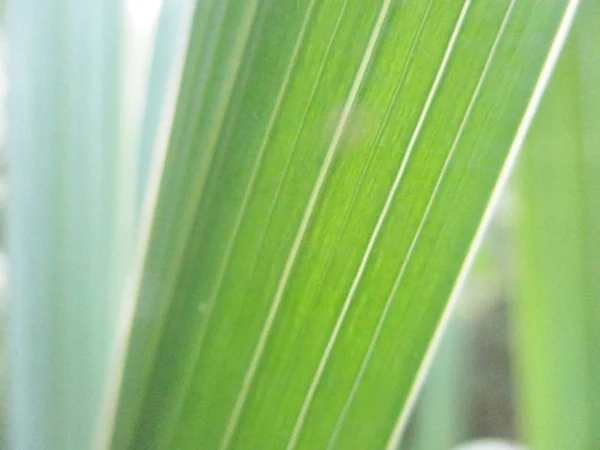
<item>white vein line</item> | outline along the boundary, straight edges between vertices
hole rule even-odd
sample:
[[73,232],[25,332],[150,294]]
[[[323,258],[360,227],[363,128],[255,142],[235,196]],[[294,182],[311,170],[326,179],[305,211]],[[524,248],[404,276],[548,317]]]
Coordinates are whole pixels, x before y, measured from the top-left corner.
[[295,446],[311,403],[333,348],[342,325],[365,269],[382,226],[386,218],[412,152],[440,83],[471,2],[471,0],[467,0],[464,4],[439,68],[414,131],[410,140],[398,172],[366,249],[351,287],[320,362],[310,386],[298,417],[287,449],[292,450]]
[[[338,18],[328,41],[325,52],[318,70],[310,92],[296,132],[291,146],[291,150],[287,157],[286,162],[282,171],[282,175],[278,184],[267,214],[267,223],[269,226],[283,186],[288,173],[290,164],[296,151],[298,142],[303,130],[315,96],[333,44],[343,18],[349,0],[345,0],[340,11]],[[259,256],[259,251],[254,256],[252,263],[250,265],[252,274],[254,274],[256,267],[256,262]],[[261,235],[259,242],[258,248],[262,250],[268,226]]]
[[[289,154],[282,172],[282,176],[275,192],[274,197],[267,213],[267,223],[270,223],[274,209],[279,198],[281,189],[288,172],[289,166],[297,147],[298,142],[305,124],[309,112],[326,64],[329,53],[345,12],[345,10],[349,0],[345,0],[331,34],[327,44],[326,49],[307,100],[306,105],[301,117],[291,146],[291,150]],[[254,273],[258,253],[255,254],[252,262],[250,265],[252,273]],[[262,248],[266,234],[266,230],[261,235],[258,248]]]
[[274,127],[284,97],[287,90],[296,61],[313,11],[316,0],[312,0],[309,6],[299,32],[298,38],[292,51],[292,57],[289,64],[281,87],[278,94],[273,111],[269,119],[265,134],[252,170],[247,189],[246,189],[239,212],[236,219],[231,237],[225,253],[224,260],[218,273],[216,286],[213,295],[211,296],[212,304],[214,304],[214,299],[219,293],[235,242],[235,237],[237,236],[251,196],[262,161]]
[[352,193],[348,208],[339,231],[335,239],[332,250],[318,284],[317,288],[311,298],[311,302],[319,294],[325,281],[334,258],[334,254],[340,242],[352,212],[355,203],[376,152],[375,150],[379,145],[381,141],[383,133],[391,117],[394,106],[401,90],[404,86],[406,76],[411,65],[412,59],[421,36],[432,6],[434,0],[429,0],[427,8],[415,35],[407,56],[406,62],[385,113],[383,120],[369,149],[369,156],[360,174]]
[[502,194],[541,99],[556,64],[572,25],[580,0],[571,0],[566,8],[533,91],[510,148],[508,154],[474,237],[453,288],[447,304],[443,312],[438,326],[430,343],[411,388],[410,393],[404,408],[400,414],[386,446],[386,450],[393,450],[397,449],[408,421],[409,416],[428,371],[452,312],[485,234],[489,223]]
[[[247,188],[244,195],[228,244],[225,251],[223,260],[216,278],[216,283],[207,306],[205,324],[196,341],[191,354],[195,355],[194,360],[184,378],[182,390],[175,407],[177,417],[181,410],[185,395],[189,388],[206,334],[214,306],[221,289],[241,224],[245,215],[250,198],[253,191],[257,176],[278,115],[289,84],[294,67],[315,6],[316,0],[311,0],[300,28],[296,42],[292,50],[292,54],[273,108],[268,121],[265,133],[254,163]],[[171,441],[168,436],[166,441]],[[171,430],[175,427],[169,427]]]
[[259,340],[243,382],[241,390],[229,420],[220,448],[225,450],[228,446],[235,430],[261,358],[277,312],[297,255],[325,181],[334,156],[368,68],[390,6],[391,0],[384,0],[359,68],[332,139],[306,208],[299,228],[289,254],[269,312],[260,335]]
[[460,126],[443,165],[429,201],[408,250],[392,289],[388,297],[372,338],[354,383],[337,422],[327,448],[332,448],[336,440],[369,363],[378,340],[390,307],[400,285],[407,267],[431,210],[443,181],[447,173],[447,170],[461,138],[467,123],[470,118],[475,103],[479,96],[482,87],[501,39],[505,30],[516,0],[511,0],[500,26],[499,30],[491,49]]

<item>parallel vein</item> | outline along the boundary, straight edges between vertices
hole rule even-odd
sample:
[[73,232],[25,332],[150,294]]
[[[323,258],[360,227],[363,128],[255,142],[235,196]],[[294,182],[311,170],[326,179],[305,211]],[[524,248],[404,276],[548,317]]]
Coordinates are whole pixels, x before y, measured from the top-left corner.
[[[216,278],[215,287],[208,302],[205,323],[193,347],[192,356],[192,363],[186,373],[183,383],[182,391],[177,400],[176,413],[172,415],[174,423],[179,416],[194,373],[197,365],[215,303],[221,289],[241,224],[245,215],[248,203],[253,192],[256,179],[262,164],[264,154],[269,142],[274,125],[279,115],[281,105],[289,84],[304,37],[313,12],[316,0],[311,0],[300,29],[284,78],[273,107],[257,157],[253,165],[252,172],[230,237],[225,251],[223,260]],[[166,438],[165,443],[170,440]]]
[[409,143],[398,172],[375,227],[351,287],[327,345],[306,396],[294,428],[293,434],[288,445],[288,449],[294,448],[313,398],[342,326],[348,310],[353,299],[378,236],[389,211],[396,192],[399,186],[409,160],[438,88],[444,73],[471,2],[471,0],[467,0],[464,4],[446,50],[423,109]]
[[434,187],[433,191],[402,264],[398,275],[391,291],[387,299],[374,333],[354,383],[333,431],[328,447],[332,448],[334,444],[361,382],[378,340],[391,304],[397,292],[415,247],[421,235],[424,226],[429,217],[430,212],[446,174],[451,160],[454,155],[481,89],[507,24],[516,0],[511,0],[487,59],[464,116],[450,150],[445,160],[438,179]]
[[346,213],[339,230],[336,236],[326,264],[316,289],[311,298],[316,298],[321,290],[327,278],[331,264],[333,263],[335,253],[339,246],[343,233],[346,229],[349,220],[361,189],[376,152],[377,147],[380,145],[384,130],[385,130],[392,115],[392,112],[403,86],[404,86],[409,68],[411,67],[412,59],[414,55],[432,6],[434,0],[429,0],[429,2],[418,29],[414,37],[406,59],[406,62],[390,100],[381,124],[378,129],[372,144],[369,148],[368,153],[368,157],[362,169],[352,193]]
[[260,335],[258,343],[242,385],[242,389],[232,413],[223,439],[220,448],[224,450],[228,447],[236,427],[261,358],[283,295],[301,244],[307,229],[336,151],[366,73],[390,7],[391,0],[384,0],[365,52],[333,137],[309,200],[293,244],[289,254],[270,310]]

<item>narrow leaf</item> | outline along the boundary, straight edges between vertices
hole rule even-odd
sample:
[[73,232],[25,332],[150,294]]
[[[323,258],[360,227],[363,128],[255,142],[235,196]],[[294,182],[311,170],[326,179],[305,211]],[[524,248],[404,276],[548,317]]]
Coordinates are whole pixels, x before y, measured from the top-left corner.
[[600,270],[600,116],[600,58],[597,51],[600,44],[600,2],[590,1],[582,5],[573,30],[525,144],[518,182],[521,196],[519,229],[516,236],[518,263],[518,298],[514,307],[518,344],[518,356],[524,432],[531,449],[594,449],[600,441],[600,305],[600,285],[598,281]]
[[156,201],[146,213],[137,271],[131,277],[99,441],[117,448],[379,448],[397,441],[447,312],[481,238],[482,215],[495,200],[521,142],[568,29],[577,2],[507,1],[308,1],[233,0],[198,3],[177,106],[152,193]]

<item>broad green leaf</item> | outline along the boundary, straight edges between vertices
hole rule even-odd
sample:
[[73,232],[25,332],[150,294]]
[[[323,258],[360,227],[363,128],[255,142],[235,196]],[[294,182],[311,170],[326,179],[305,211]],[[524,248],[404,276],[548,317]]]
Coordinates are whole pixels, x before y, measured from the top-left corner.
[[445,320],[449,298],[454,298],[481,237],[481,228],[518,149],[567,32],[577,1],[479,1],[217,0],[199,2],[193,19],[188,52],[168,141],[156,166],[150,194],[155,201],[145,214],[138,263],[128,288],[97,444],[117,448],[380,448],[397,442]]
[[525,436],[532,449],[595,449],[600,441],[600,288],[598,277],[600,270],[600,84],[600,56],[597,49],[600,44],[600,2],[590,1],[581,6],[573,30],[525,144],[518,180],[521,194],[520,219],[516,242],[518,246],[518,300],[515,304],[519,374]]
[[120,291],[122,239],[130,239],[125,228],[127,209],[121,209],[127,190],[121,175],[121,162],[125,154],[118,149],[120,1],[19,0],[7,2],[7,22],[10,47],[9,133],[11,190],[9,239],[11,270],[10,341],[11,349],[11,406],[12,444],[19,449],[82,449],[89,445],[96,420]]

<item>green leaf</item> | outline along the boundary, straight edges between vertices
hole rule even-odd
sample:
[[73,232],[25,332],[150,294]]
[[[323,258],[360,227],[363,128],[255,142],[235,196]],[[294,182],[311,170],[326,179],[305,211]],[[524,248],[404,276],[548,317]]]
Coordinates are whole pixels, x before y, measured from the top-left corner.
[[449,299],[455,297],[481,237],[481,232],[518,149],[567,32],[577,2],[513,1],[324,1],[218,0],[199,2],[193,21],[190,43],[169,138],[155,171],[150,194],[156,200],[146,212],[137,268],[130,279],[98,443],[116,448],[380,448],[397,442],[447,315]]
[[120,287],[123,240],[130,238],[124,225],[129,211],[122,209],[128,180],[120,178],[126,151],[118,147],[120,1],[17,0],[7,4],[7,21],[10,49],[9,132],[11,197],[9,216],[9,239],[11,270],[10,340],[12,401],[11,408],[12,442],[16,448],[81,449],[89,445],[96,419],[115,321]]
[[598,279],[600,268],[600,93],[600,58],[597,51],[600,40],[600,2],[590,1],[582,5],[573,30],[525,144],[518,185],[520,189],[519,227],[516,233],[518,270],[518,300],[514,306],[518,344],[517,349],[525,435],[532,449],[594,449],[600,441],[600,305],[600,285]]

